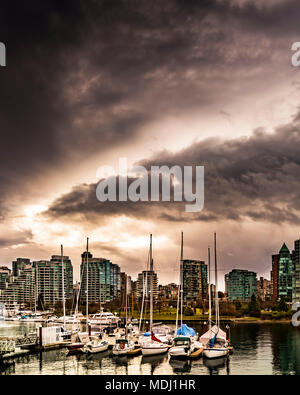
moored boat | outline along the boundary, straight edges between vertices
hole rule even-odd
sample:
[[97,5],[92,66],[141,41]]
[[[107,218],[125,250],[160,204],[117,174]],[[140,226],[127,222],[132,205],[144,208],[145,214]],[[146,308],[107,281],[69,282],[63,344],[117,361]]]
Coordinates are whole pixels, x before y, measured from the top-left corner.
[[131,340],[124,338],[120,338],[118,339],[117,339],[112,351],[113,353],[113,355],[125,355],[129,352],[127,351],[131,351],[135,349],[135,343]]
[[91,341],[85,344],[83,348],[83,352],[89,353],[93,353],[91,354],[102,352],[107,350],[109,346],[109,345],[108,341],[100,339],[99,337],[91,337]]

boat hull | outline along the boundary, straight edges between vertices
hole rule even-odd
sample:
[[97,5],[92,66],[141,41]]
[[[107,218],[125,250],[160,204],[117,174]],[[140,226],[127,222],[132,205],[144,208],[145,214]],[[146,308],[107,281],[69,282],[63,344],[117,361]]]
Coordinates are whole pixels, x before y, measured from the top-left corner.
[[85,352],[92,354],[93,354],[106,351],[108,350],[109,344],[107,343],[106,345],[98,346],[87,346],[85,350]]
[[218,358],[226,356],[228,353],[228,349],[226,348],[207,348],[203,350],[203,356],[209,359]]
[[83,343],[75,343],[68,345],[67,348],[70,353],[80,352],[82,351],[85,344]]
[[121,355],[127,355],[128,352],[133,350],[135,349],[134,345],[133,347],[129,347],[125,349],[113,349],[112,353],[117,356],[119,355],[123,356]]
[[167,352],[169,348],[168,346],[162,347],[153,347],[147,346],[149,347],[142,347],[142,352],[143,356],[145,356],[158,355],[163,354]]
[[185,358],[189,357],[190,353],[190,350],[186,351],[184,347],[171,347],[169,351],[169,354],[171,358]]

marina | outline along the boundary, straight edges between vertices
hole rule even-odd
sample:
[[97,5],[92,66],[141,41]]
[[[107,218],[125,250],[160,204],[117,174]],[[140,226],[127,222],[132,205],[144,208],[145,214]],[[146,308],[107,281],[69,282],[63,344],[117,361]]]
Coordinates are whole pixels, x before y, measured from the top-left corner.
[[[0,374],[41,374],[45,375],[52,374],[90,375],[88,374],[115,375],[133,374],[138,375],[153,374],[157,375],[204,374],[300,374],[300,332],[288,323],[275,323],[271,324],[238,324],[231,327],[231,343],[234,348],[234,352],[225,358],[207,359],[200,355],[196,358],[180,359],[174,359],[169,357],[168,353],[159,355],[143,356],[136,347],[134,355],[122,356],[114,356],[111,349],[94,355],[84,353],[69,355],[66,347],[41,351],[32,350],[17,356],[3,360],[0,364]],[[34,331],[38,324],[34,323],[2,322],[0,324],[0,336],[19,336],[23,333]],[[195,328],[200,334],[203,329],[203,325],[196,325]]]

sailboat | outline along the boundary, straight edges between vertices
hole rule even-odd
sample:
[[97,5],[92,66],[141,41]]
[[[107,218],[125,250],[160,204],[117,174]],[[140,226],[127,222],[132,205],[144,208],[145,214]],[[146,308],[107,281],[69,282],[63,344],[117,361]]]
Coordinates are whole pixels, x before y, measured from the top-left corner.
[[[86,259],[86,312],[86,322],[87,332],[85,333],[81,333],[79,332],[75,334],[75,338],[76,336],[75,342],[73,342],[67,346],[68,349],[70,353],[78,352],[82,352],[85,345],[86,344],[90,342],[89,329],[88,305],[88,273],[89,269],[88,262],[88,254],[89,256],[88,248],[88,244],[89,238],[87,238],[87,242],[85,255]],[[75,317],[77,317],[78,309],[78,304],[76,304],[76,310]]]
[[152,246],[152,234],[150,234],[150,252],[149,256],[150,262],[150,337],[145,337],[141,340],[140,345],[141,345],[142,353],[145,356],[153,355],[157,355],[165,353],[168,351],[169,346],[161,341],[153,332],[153,269]]
[[128,338],[128,316],[127,318],[128,312],[128,308],[127,281],[127,276],[126,274],[125,285],[125,308],[126,312],[125,319],[125,336],[120,338],[116,339],[115,345],[113,347],[113,355],[126,355],[129,351],[133,351],[135,349],[135,345],[134,341]]
[[[180,269],[180,284],[178,288],[177,316],[176,317],[176,336],[173,340],[172,346],[169,350],[169,354],[171,358],[182,358],[187,357],[201,345],[196,342],[197,335],[194,329],[189,327],[185,324],[183,324],[183,265],[182,267],[183,259],[183,232],[181,232],[181,246]],[[181,321],[181,325],[178,329],[178,320],[179,309],[180,309]]]
[[204,345],[203,353],[204,357],[209,358],[209,359],[223,357],[228,355],[228,343],[226,337],[226,333],[220,327],[219,303],[218,296],[218,284],[217,263],[216,240],[216,232],[214,235],[214,244],[215,266],[215,310],[216,322],[214,326],[212,326],[211,311],[211,301],[210,268],[210,249],[208,249],[209,276],[209,330],[200,337],[200,340]]

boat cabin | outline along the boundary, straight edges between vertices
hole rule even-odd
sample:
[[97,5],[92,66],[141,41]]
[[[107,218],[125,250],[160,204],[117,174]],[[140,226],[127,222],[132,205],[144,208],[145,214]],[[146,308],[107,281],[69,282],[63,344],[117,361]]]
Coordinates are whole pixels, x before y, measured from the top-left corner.
[[174,346],[190,346],[191,344],[191,339],[188,337],[177,337],[175,338],[174,339]]

